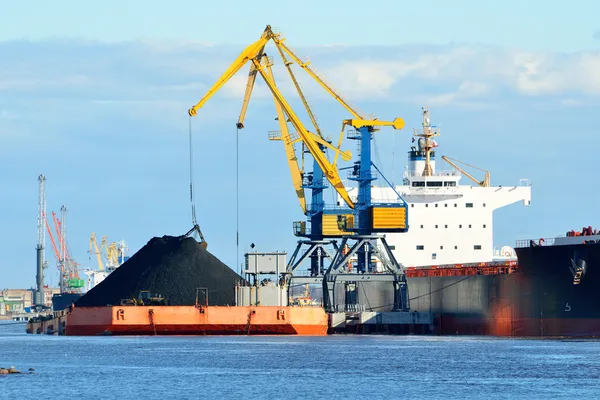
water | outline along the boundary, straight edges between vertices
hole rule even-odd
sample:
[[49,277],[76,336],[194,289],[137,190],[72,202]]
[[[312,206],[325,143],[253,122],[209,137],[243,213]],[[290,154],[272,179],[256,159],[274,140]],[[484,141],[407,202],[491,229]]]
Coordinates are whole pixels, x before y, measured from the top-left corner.
[[391,336],[269,337],[61,337],[24,334],[24,325],[0,325],[0,367],[14,366],[22,371],[35,367],[35,374],[0,376],[0,399],[174,399],[221,398],[296,399],[338,398],[519,399],[600,399],[600,341],[536,340],[515,340],[478,337]]

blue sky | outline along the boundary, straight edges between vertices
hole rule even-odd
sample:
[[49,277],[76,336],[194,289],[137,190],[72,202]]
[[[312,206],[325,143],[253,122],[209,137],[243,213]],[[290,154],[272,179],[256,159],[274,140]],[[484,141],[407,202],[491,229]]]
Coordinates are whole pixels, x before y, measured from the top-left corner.
[[[83,267],[95,266],[86,251],[91,232],[115,240],[126,239],[133,253],[154,236],[185,233],[191,225],[188,195],[187,109],[198,100],[247,43],[256,39],[268,23],[280,29],[300,56],[309,55],[315,69],[364,113],[374,112],[382,119],[404,117],[407,129],[396,133],[381,131],[377,138],[380,166],[392,176],[401,176],[412,128],[420,125],[420,106],[428,103],[434,120],[445,129],[438,141],[447,155],[490,170],[493,184],[514,185],[522,177],[534,182],[531,208],[515,205],[498,211],[495,220],[496,243],[513,245],[516,239],[560,234],[569,229],[600,224],[594,213],[595,202],[600,94],[600,24],[595,19],[600,7],[589,1],[569,2],[569,9],[548,6],[541,2],[502,2],[502,6],[482,6],[470,1],[405,3],[386,1],[365,8],[364,2],[308,2],[294,11],[260,10],[245,3],[221,2],[219,6],[200,6],[200,2],[172,1],[163,7],[135,1],[85,4],[69,0],[29,7],[13,2],[1,5],[0,32],[0,169],[3,173],[0,242],[0,288],[34,286],[38,174],[46,174],[48,210],[58,212],[63,203],[69,208],[68,235],[71,253]],[[240,132],[240,253],[253,241],[259,250],[294,250],[291,221],[303,219],[291,186],[281,143],[267,141],[267,131],[277,129],[272,100],[260,83],[250,106],[245,129]],[[235,234],[235,128],[247,70],[242,71],[193,120],[198,216],[212,253],[234,268],[236,261]],[[300,74],[304,86],[324,130],[334,135],[346,113]],[[52,266],[46,275],[52,284],[58,283],[49,241],[46,256]],[[275,73],[284,93],[291,94],[284,72],[276,64]]]
[[481,43],[519,47],[535,50],[573,51],[590,49],[597,45],[593,36],[599,28],[597,18],[600,7],[595,0],[575,0],[561,5],[540,0],[521,1],[517,0],[494,1],[460,0],[451,1],[437,0],[414,1],[380,0],[372,3],[355,0],[306,0],[300,3],[260,3],[245,1],[202,2],[195,0],[174,0],[162,2],[108,0],[93,3],[74,0],[58,0],[53,2],[35,2],[35,6],[17,1],[3,2],[0,18],[0,40],[61,38],[92,39],[115,42],[153,38],[172,40],[199,41],[215,44],[237,44],[246,43],[258,26],[269,24],[282,30],[299,45],[335,44],[358,45],[394,45],[416,43],[440,44],[459,43]]

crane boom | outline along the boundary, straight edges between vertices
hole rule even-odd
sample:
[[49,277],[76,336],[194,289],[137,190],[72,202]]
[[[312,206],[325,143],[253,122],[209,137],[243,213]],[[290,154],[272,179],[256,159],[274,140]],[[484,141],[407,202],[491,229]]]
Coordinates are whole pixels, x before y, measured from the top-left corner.
[[320,149],[316,141],[312,138],[312,134],[307,130],[294,112],[289,104],[275,85],[273,81],[264,70],[260,63],[255,59],[251,59],[255,66],[274,96],[290,119],[290,121],[295,128],[322,171],[331,184],[350,208],[354,208],[354,203],[351,199],[340,178],[337,169],[331,165]]
[[318,136],[323,140],[323,136],[320,129],[316,119],[300,86],[298,81],[295,76],[291,68],[291,64],[293,64],[293,62],[287,60],[285,53],[281,46],[276,46],[285,66],[296,89],[306,110]]
[[[298,165],[298,160],[290,136],[287,124],[287,119],[279,102],[274,98],[274,102],[281,132],[281,140],[283,141],[294,188],[300,203],[301,208],[304,214],[306,214],[306,201],[304,189],[302,186],[302,172]],[[268,76],[273,80],[273,84],[275,84],[274,78],[272,72],[271,65],[267,57],[266,68]]]
[[[442,159],[447,162],[452,166],[457,169],[471,180],[478,185],[482,187],[487,187],[491,186],[490,179],[490,175],[489,171],[483,169],[445,156],[442,156]],[[478,170],[485,172],[484,181],[479,181],[454,162],[458,162]]]
[[[256,79],[257,72],[253,64],[251,64],[246,87],[244,97],[240,114],[238,121],[236,125],[238,129],[243,129],[244,125],[243,123],[245,119],[246,114],[249,103]],[[256,58],[260,60],[264,54],[264,45],[258,52]]]
[[54,251],[55,256],[57,260],[57,262],[60,262],[61,257],[57,246],[51,231],[51,229],[46,217],[44,215],[44,219],[47,230],[49,235],[48,235],[51,241]]
[[[100,271],[104,271],[104,268],[101,256],[101,252],[98,246],[95,232],[91,234],[90,240],[89,253],[94,253],[96,254],[98,266]],[[95,247],[95,252],[93,251],[94,249]]]
[[333,97],[348,111],[356,118],[360,119],[364,118],[352,107],[330,86],[321,79],[309,66],[309,62],[302,62],[295,54],[291,49],[284,44],[284,39],[277,36],[273,36],[273,40],[279,49],[280,46],[292,59],[296,63],[302,68],[326,91]]
[[209,90],[201,100],[191,108],[190,108],[188,112],[190,116],[195,116],[198,110],[203,107],[206,102],[236,73],[251,59],[255,58],[264,48],[265,44],[270,40],[272,32],[269,25],[267,26],[260,39],[255,42],[246,48],[236,59],[226,71]]

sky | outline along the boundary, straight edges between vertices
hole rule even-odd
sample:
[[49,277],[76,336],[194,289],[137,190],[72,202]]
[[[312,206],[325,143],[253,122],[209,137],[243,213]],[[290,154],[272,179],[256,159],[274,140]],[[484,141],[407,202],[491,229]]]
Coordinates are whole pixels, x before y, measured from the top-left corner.
[[[191,226],[189,197],[188,124],[187,108],[196,103],[245,46],[258,38],[267,23],[282,32],[298,55],[310,58],[313,68],[364,114],[374,113],[381,119],[404,118],[407,128],[398,132],[383,130],[376,137],[376,162],[396,182],[401,175],[413,127],[420,127],[420,106],[428,104],[433,120],[444,127],[438,142],[447,155],[490,170],[493,184],[510,185],[525,177],[532,180],[532,207],[514,205],[495,212],[495,243],[512,245],[516,239],[557,235],[584,225],[600,226],[595,212],[597,148],[600,143],[600,23],[596,20],[600,7],[594,1],[572,1],[561,7],[538,1],[522,2],[428,1],[416,2],[381,1],[366,8],[363,2],[303,2],[302,7],[283,11],[275,6],[265,10],[242,1],[200,6],[198,1],[173,1],[158,5],[137,1],[84,4],[67,0],[35,5],[10,1],[2,5],[0,16],[0,166],[2,173],[0,220],[4,228],[0,232],[0,289],[35,285],[35,247],[37,239],[37,175],[46,175],[47,210],[59,213],[63,203],[68,209],[68,241],[71,254],[84,268],[96,266],[88,251],[90,233],[128,242],[132,254],[154,236],[184,234]],[[267,132],[278,129],[272,99],[260,81],[253,96],[244,129],[239,132],[239,160],[236,156],[236,123],[248,72],[244,68],[192,120],[197,215],[211,252],[235,269],[252,242],[258,251],[293,250],[292,221],[303,219],[292,188],[281,143],[267,141]],[[322,127],[333,136],[347,114],[314,84],[298,73]],[[45,257],[50,261],[46,283],[58,284],[55,262],[49,240]],[[274,73],[284,94],[292,96],[290,84],[277,59]],[[239,208],[240,250],[236,249],[236,161],[239,165]]]

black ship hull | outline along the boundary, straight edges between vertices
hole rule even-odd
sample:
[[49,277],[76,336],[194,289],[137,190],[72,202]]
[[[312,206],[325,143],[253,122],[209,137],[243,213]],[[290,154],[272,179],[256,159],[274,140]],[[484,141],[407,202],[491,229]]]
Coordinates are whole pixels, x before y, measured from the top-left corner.
[[84,295],[80,293],[62,293],[53,295],[52,300],[52,307],[53,311],[61,311],[68,308],[80,298]]
[[434,313],[439,334],[486,335],[523,337],[600,337],[600,243],[517,248],[518,266],[514,272],[483,275],[459,276],[442,276],[408,277],[408,283],[411,310]]

